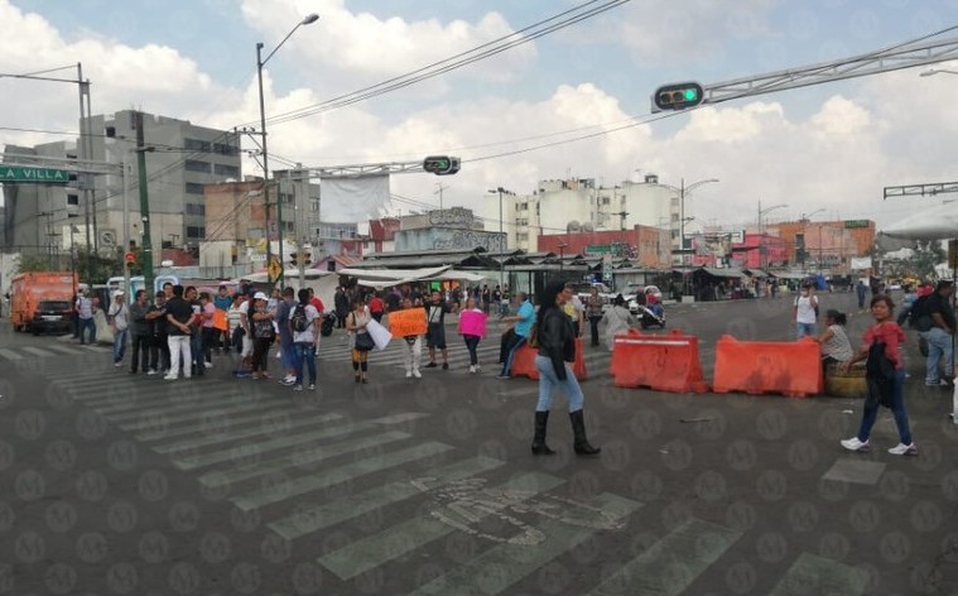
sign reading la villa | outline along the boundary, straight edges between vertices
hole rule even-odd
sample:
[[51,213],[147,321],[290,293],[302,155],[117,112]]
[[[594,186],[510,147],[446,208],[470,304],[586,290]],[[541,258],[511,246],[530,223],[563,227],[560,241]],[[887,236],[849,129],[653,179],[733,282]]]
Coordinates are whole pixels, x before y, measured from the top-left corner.
[[5,166],[0,163],[0,182],[9,183],[34,183],[57,184],[67,184],[70,180],[70,172],[65,170],[56,169],[16,166]]

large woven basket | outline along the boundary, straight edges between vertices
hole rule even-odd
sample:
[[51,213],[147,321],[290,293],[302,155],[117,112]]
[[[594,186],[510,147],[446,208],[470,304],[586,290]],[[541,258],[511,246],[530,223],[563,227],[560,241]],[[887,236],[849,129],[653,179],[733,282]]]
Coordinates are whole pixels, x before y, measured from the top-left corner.
[[844,372],[835,365],[829,365],[826,370],[825,377],[825,393],[830,396],[841,397],[861,398],[866,395],[867,389],[864,366],[853,366],[848,372]]

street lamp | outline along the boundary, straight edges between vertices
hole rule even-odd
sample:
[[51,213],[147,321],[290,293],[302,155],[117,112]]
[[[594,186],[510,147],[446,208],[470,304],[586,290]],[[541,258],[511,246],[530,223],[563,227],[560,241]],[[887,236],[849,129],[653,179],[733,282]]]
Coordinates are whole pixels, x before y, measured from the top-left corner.
[[778,204],[762,209],[761,205],[761,201],[759,201],[758,220],[759,244],[759,265],[763,270],[767,265],[765,258],[766,254],[765,242],[763,230],[763,216],[774,210],[782,208],[787,208],[788,204]]
[[490,194],[498,193],[499,199],[499,228],[500,238],[502,242],[501,252],[499,260],[500,270],[499,280],[500,288],[504,288],[504,260],[508,245],[504,234],[503,225],[503,195],[506,194],[514,196],[514,192],[507,190],[500,186],[495,190],[488,190]]
[[[802,258],[803,274],[805,271],[805,256],[806,252],[804,249],[804,241],[807,241],[807,224],[810,217],[818,213],[823,212],[827,209],[821,208],[807,214],[802,212],[800,222],[802,223],[803,247],[803,260]],[[821,227],[819,224],[819,263],[821,262],[822,256],[822,248]],[[821,268],[820,263],[818,268]]]
[[[272,250],[269,236],[270,220],[270,208],[268,186],[269,175],[265,110],[265,105],[262,76],[263,67],[280,48],[295,32],[301,26],[312,24],[320,18],[317,14],[311,13],[298,22],[275,48],[263,59],[261,55],[264,44],[260,41],[256,45],[258,84],[261,125],[262,167],[263,171],[265,199],[265,228],[267,243],[267,266],[271,262]],[[278,236],[278,247],[280,264],[283,260],[283,236],[282,203],[281,197],[277,202]],[[282,285],[282,273],[279,279]]]
[[560,252],[560,256],[559,269],[561,273],[564,269],[564,251],[568,244],[562,242],[557,246]]
[[680,195],[680,254],[682,258],[682,265],[686,265],[685,252],[685,225],[686,221],[685,212],[685,198],[698,188],[706,184],[720,182],[720,180],[713,178],[700,180],[686,186],[682,177],[680,187],[676,189],[676,187],[669,185],[663,185],[674,190],[678,190]]

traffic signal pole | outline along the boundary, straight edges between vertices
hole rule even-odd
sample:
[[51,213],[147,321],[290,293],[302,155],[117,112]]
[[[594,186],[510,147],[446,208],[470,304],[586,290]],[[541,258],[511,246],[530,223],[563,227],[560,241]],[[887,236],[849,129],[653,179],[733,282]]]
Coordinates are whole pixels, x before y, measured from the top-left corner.
[[[876,51],[823,63],[799,67],[703,85],[691,82],[665,85],[658,88],[652,97],[652,113],[695,107],[700,104],[711,104],[803,87],[877,74],[953,60],[958,52],[958,38],[928,40],[929,36],[919,38]],[[699,97],[672,95],[676,91],[702,89]]]
[[[153,271],[153,254],[151,232],[151,226],[147,185],[147,178],[145,153],[153,148],[144,145],[143,113],[138,111],[135,114],[137,148],[136,146],[141,223],[143,228],[142,251],[142,268],[144,279],[144,286],[150,295],[153,291],[154,276]],[[126,250],[130,250],[127,245]]]

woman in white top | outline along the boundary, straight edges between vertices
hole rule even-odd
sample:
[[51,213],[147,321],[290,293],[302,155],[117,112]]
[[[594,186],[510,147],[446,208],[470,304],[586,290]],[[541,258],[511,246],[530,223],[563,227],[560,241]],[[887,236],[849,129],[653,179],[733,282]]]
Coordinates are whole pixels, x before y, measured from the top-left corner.
[[827,328],[821,335],[815,338],[821,345],[821,350],[823,366],[827,368],[828,364],[849,362],[855,354],[845,329],[847,318],[845,314],[833,309],[826,311],[825,321]]
[[607,310],[603,316],[601,323],[605,328],[605,335],[608,348],[611,352],[614,346],[614,339],[616,335],[627,333],[630,328],[634,327],[636,323],[635,319],[626,306],[624,297],[619,293],[614,299],[612,303],[612,307]]

